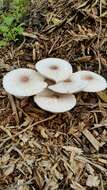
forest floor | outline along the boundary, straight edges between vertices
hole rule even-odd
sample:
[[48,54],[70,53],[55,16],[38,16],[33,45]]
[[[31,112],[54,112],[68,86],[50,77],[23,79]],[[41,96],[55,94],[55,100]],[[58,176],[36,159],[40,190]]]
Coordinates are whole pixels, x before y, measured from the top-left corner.
[[42,110],[33,103],[32,97],[20,100],[6,93],[2,86],[2,78],[7,72],[19,67],[34,68],[35,63],[42,58],[51,57],[58,57],[69,61],[72,65],[75,71],[82,69],[93,71],[102,75],[107,79],[107,2],[104,0],[49,0],[32,1],[32,2],[29,8],[27,17],[24,20],[26,28],[23,34],[23,39],[21,43],[11,43],[8,47],[0,49],[0,190],[107,190],[107,92],[106,90],[100,93],[78,93],[76,96],[77,100],[77,104],[75,108],[68,112],[59,114],[53,114]]

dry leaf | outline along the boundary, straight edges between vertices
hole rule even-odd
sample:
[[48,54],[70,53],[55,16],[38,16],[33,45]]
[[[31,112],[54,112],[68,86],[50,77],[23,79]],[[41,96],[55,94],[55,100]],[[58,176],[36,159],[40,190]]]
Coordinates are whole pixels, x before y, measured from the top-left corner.
[[54,25],[57,25],[61,23],[61,20],[55,17],[52,17],[51,21],[52,21]]
[[3,155],[1,160],[3,164],[4,162],[5,164],[9,161],[10,157],[10,155],[8,154],[4,154],[6,155]]
[[100,182],[100,179],[99,181],[98,176],[88,175],[87,182],[86,180],[86,185],[90,187],[98,187],[98,186]]
[[48,135],[46,133],[46,129],[41,126],[40,127],[39,125],[38,130],[43,138],[48,139]]
[[63,148],[67,151],[74,152],[74,153],[79,155],[83,152],[82,151],[80,148],[69,146],[63,146]]
[[97,92],[97,94],[103,101],[107,103],[107,91],[103,91],[105,92]]
[[9,166],[8,167],[4,172],[5,176],[7,176],[11,174],[12,173],[13,173],[15,165],[13,164]]

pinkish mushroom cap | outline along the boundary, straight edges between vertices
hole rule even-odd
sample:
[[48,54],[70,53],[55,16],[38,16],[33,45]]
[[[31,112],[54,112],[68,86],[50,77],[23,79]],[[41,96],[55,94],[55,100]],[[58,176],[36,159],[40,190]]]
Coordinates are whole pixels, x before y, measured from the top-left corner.
[[84,80],[87,84],[85,88],[82,90],[85,92],[98,92],[103,90],[107,88],[107,82],[104,77],[103,77],[100,75],[90,71],[79,71],[74,73],[75,77],[80,77],[83,82]]
[[66,80],[62,82],[57,83],[53,85],[48,86],[49,89],[55,92],[60,93],[66,94],[75,93],[80,91],[84,88],[86,87],[87,83],[85,81],[81,80],[80,76],[75,76],[74,72],[69,78],[69,79]]
[[71,94],[67,95],[69,94],[64,95],[60,94],[57,94],[47,89],[42,92],[34,96],[34,101],[38,106],[44,110],[54,113],[60,113],[68,111],[72,109],[76,104],[76,99],[74,95]]
[[34,70],[25,68],[20,68],[9,72],[4,76],[3,81],[3,86],[6,91],[11,94],[15,96],[20,98],[21,97],[25,97],[34,95],[40,92],[45,88],[47,87],[47,83],[43,81],[45,80],[44,77],[43,77],[38,73]]
[[39,72],[44,76],[47,78],[48,78],[57,82],[65,80],[69,77],[72,72],[72,67],[70,63],[62,59],[58,58],[45,58],[47,59],[43,59],[37,62],[35,66],[38,72]]

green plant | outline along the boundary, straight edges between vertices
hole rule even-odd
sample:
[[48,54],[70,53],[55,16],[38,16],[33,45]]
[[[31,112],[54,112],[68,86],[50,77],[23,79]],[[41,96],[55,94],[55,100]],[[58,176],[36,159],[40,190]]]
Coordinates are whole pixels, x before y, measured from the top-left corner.
[[28,3],[30,1],[26,0],[12,0],[11,2],[10,0],[9,7],[8,11],[1,11],[0,14],[0,34],[1,38],[0,43],[0,47],[4,46],[9,42],[14,40],[14,41],[18,40],[18,36],[22,34],[23,30],[23,26],[22,21],[23,16],[26,14]]

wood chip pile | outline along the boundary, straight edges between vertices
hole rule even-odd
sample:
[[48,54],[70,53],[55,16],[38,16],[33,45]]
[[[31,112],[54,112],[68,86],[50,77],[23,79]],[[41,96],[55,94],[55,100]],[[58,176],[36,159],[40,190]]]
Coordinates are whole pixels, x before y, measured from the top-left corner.
[[8,47],[0,49],[0,190],[107,190],[107,92],[106,90],[100,93],[80,93],[76,95],[77,101],[78,103],[74,109],[69,112],[58,114],[53,114],[42,110],[33,103],[31,98],[27,98],[20,100],[6,93],[2,86],[2,78],[7,72],[20,67],[34,68],[35,63],[42,58],[51,57],[58,57],[68,60],[73,66],[75,71],[84,69],[96,72],[107,78],[107,4],[106,0],[86,0],[40,0],[39,2],[36,0],[32,0],[28,11],[28,15],[24,18],[25,28],[25,32],[23,33],[22,42],[13,43]]

